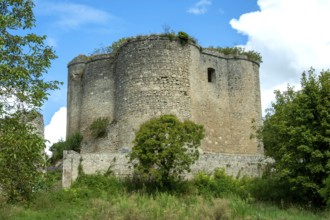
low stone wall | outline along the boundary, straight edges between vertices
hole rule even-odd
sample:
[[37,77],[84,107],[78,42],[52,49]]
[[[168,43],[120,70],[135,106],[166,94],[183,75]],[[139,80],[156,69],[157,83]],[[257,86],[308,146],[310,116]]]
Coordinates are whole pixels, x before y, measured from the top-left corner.
[[[119,177],[123,177],[132,175],[132,167],[128,164],[127,151],[121,151],[110,153],[96,153],[80,154],[74,151],[64,151],[63,155],[63,176],[62,183],[64,188],[69,188],[78,176],[78,167],[80,163],[85,174],[92,174],[97,172],[104,173],[109,170]],[[261,176],[264,165],[270,160],[261,155],[237,155],[214,153],[203,153],[195,164],[191,166],[191,172],[185,176],[187,178],[191,178],[200,171],[203,171],[207,173],[212,173],[217,168],[224,168],[227,174],[234,176]]]

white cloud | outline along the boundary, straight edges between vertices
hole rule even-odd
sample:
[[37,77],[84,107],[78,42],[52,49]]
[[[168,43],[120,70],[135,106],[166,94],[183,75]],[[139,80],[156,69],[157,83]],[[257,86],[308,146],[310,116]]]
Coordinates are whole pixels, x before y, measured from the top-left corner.
[[56,17],[56,25],[60,28],[68,30],[73,29],[77,29],[82,26],[88,24],[100,24],[98,25],[107,24],[111,20],[112,16],[108,13],[102,10],[91,7],[86,5],[66,2],[54,2],[47,0],[37,1],[36,5],[37,7],[37,12],[48,16],[52,16]]
[[[284,82],[273,86],[269,88],[263,88],[261,95],[262,105],[263,109],[265,110],[271,107],[271,102],[274,101],[275,95],[274,96],[274,91],[277,90],[283,91],[287,90],[288,84],[287,82]],[[293,87],[295,91],[296,91],[302,88],[301,87],[299,83],[290,83],[290,87]]]
[[187,12],[195,15],[205,14],[207,11],[208,6],[212,4],[212,1],[210,0],[200,0],[200,1],[196,3],[193,7],[189,8]]
[[248,41],[245,47],[260,52],[263,58],[263,62],[260,69],[261,77],[261,84],[263,103],[263,107],[266,108],[269,102],[274,96],[271,91],[278,88],[286,88],[287,82],[291,85],[298,85],[300,81],[300,76],[303,71],[308,70],[312,65],[318,72],[322,69],[328,69],[330,65],[328,58],[330,51],[330,30],[327,23],[330,19],[330,1],[322,0],[306,0],[302,1],[298,0],[258,0],[260,11],[243,14],[239,19],[234,19],[230,21],[231,26],[240,33],[248,36]]
[[62,139],[63,140],[65,140],[66,136],[66,126],[67,108],[65,107],[61,107],[53,116],[49,124],[45,126],[45,139],[49,141],[49,142],[46,143],[47,146],[46,153],[50,155],[49,148],[52,144],[57,142]]

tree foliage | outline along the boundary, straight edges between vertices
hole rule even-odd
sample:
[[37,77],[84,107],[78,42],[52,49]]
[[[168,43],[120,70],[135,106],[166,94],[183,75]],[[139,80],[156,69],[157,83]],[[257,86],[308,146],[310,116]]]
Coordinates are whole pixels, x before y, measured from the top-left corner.
[[42,154],[45,146],[43,138],[34,133],[32,127],[26,124],[25,115],[27,111],[32,112],[39,109],[47,98],[49,90],[57,89],[60,83],[57,81],[45,81],[43,75],[50,66],[52,60],[56,58],[52,48],[44,44],[45,36],[39,36],[31,32],[35,24],[35,20],[33,12],[34,4],[32,0],[0,0],[0,119],[0,187],[1,193],[5,193],[10,201],[14,201],[22,199],[29,199],[36,188],[41,172],[41,166],[44,161]]
[[44,141],[34,130],[35,129],[19,117],[9,117],[0,120],[0,182],[1,190],[7,197],[9,201],[18,201],[31,198],[33,191],[36,191],[37,182],[40,180],[42,173],[40,172],[44,165],[45,160],[42,153],[45,146]]
[[199,157],[199,153],[197,148],[200,144],[201,140],[204,136],[204,127],[189,121],[180,122],[174,115],[164,115],[158,118],[152,119],[142,124],[140,130],[136,133],[136,137],[134,141],[134,146],[130,155],[130,162],[134,164],[135,172],[143,181],[156,183],[163,187],[166,184],[178,179],[179,175],[186,171],[190,171],[190,165],[194,163]]
[[83,140],[83,136],[79,133],[74,133],[74,134],[68,137],[67,137],[66,141],[61,140],[61,141],[58,142],[53,144],[50,148],[50,150],[52,153],[51,162],[54,163],[63,158],[63,151],[66,150],[73,150],[79,153],[80,153],[80,149],[82,140]]
[[43,74],[51,66],[51,60],[56,59],[53,49],[43,43],[47,36],[39,36],[30,32],[30,28],[34,27],[35,19],[32,11],[34,4],[32,0],[2,0],[0,3],[0,115],[7,114],[15,109],[27,108],[32,109],[40,107],[46,99],[48,90],[53,90],[58,88],[59,82],[55,81],[46,82],[43,78]]
[[307,73],[305,71],[302,75],[300,91],[295,91],[289,86],[286,92],[275,91],[276,99],[265,118],[262,134],[264,144],[267,155],[275,159],[275,167],[277,176],[282,183],[285,182],[289,192],[288,197],[294,198],[300,202],[310,202],[316,205],[322,204],[327,198],[322,201],[321,195],[330,195],[324,192],[325,180],[330,176],[330,71],[322,71],[317,77],[314,69],[310,69]]

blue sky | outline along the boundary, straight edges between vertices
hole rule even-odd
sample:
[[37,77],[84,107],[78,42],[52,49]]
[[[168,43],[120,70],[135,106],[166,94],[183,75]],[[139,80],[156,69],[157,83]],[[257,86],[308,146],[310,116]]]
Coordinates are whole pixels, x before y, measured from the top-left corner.
[[164,25],[168,26],[175,32],[184,31],[196,38],[201,46],[240,46],[260,52],[264,61],[261,65],[260,73],[263,109],[267,108],[273,97],[273,89],[286,89],[287,82],[298,87],[300,74],[312,66],[319,70],[329,68],[330,36],[328,25],[330,18],[330,1],[326,0],[187,0],[35,0],[36,6],[34,12],[37,20],[36,27],[33,31],[42,35],[47,35],[47,44],[53,46],[58,56],[45,78],[49,80],[59,80],[65,82],[60,90],[53,92],[43,107],[43,111],[46,128],[46,138],[53,142],[65,136],[65,129],[67,73],[67,63],[79,54],[89,55],[97,48],[110,45],[115,41],[123,37],[160,33],[164,31]]
[[95,48],[109,45],[120,38],[125,37],[163,32],[164,25],[168,26],[175,31],[184,31],[197,38],[200,46],[233,46],[239,44],[244,44],[247,40],[246,36],[241,35],[229,25],[230,19],[239,17],[240,15],[257,9],[256,2],[243,0],[229,1],[220,2],[188,0],[113,0],[107,1],[97,0],[91,1],[87,0],[73,1],[66,1],[42,0],[36,2],[36,6],[35,12],[37,21],[36,31],[40,34],[46,34],[48,38],[47,42],[53,46],[58,56],[48,74],[47,79],[57,79],[63,81],[64,84],[60,91],[54,92],[44,107],[44,111],[45,123],[48,124],[52,116],[59,107],[66,105],[66,97],[65,99],[67,76],[67,63],[72,59],[79,54],[89,54],[93,52]]

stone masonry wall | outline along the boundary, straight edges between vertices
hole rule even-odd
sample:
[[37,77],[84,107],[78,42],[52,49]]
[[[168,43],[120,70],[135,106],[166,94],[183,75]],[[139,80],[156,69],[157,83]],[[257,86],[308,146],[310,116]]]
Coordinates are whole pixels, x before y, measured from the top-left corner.
[[[166,37],[162,36],[138,37],[121,47],[118,54],[99,55],[90,57],[79,56],[69,63],[68,112],[68,135],[76,131],[82,132],[84,139],[82,153],[101,152],[110,152],[123,147],[131,147],[136,132],[141,124],[151,118],[164,114],[174,114],[181,119],[190,119],[198,123],[203,124],[206,130],[206,136],[202,143],[201,149],[208,152],[255,154],[263,153],[259,143],[250,137],[255,131],[251,130],[253,120],[257,126],[261,124],[261,110],[259,76],[259,64],[242,57],[226,56],[220,53],[205,49],[201,50],[195,45],[190,44],[183,46],[177,41],[171,41]],[[101,117],[109,117],[108,135],[104,139],[94,140],[90,137],[89,127],[93,121]],[[209,69],[214,69],[213,80],[209,83],[208,74]]]
[[89,133],[89,127],[91,123],[95,120],[100,117],[106,117],[113,121],[114,116],[114,112],[115,86],[112,68],[113,68],[112,61],[111,63],[112,56],[108,54],[91,56],[87,63],[82,79],[82,97],[80,127],[80,131],[85,138],[85,140],[90,140]]
[[81,153],[88,153],[96,151],[100,152],[105,149],[109,151],[109,143],[112,142],[108,139],[94,140],[90,135],[89,127],[93,121],[99,118],[107,118],[112,122],[114,117],[115,95],[115,85],[113,73],[113,55],[109,54],[104,54],[88,57],[81,55],[76,58],[68,64],[69,69],[68,102],[67,100],[68,110],[67,115],[68,119],[67,126],[67,137],[79,131],[84,137],[84,141],[82,145]]
[[[204,125],[206,132],[206,136],[202,142],[202,150],[209,152],[214,152],[231,153],[233,148],[232,143],[232,139],[231,118],[229,117],[230,109],[230,101],[228,91],[228,79],[227,60],[205,54],[198,51],[194,50],[195,64],[195,71],[191,71],[191,75],[190,77],[192,89],[192,119],[197,123]],[[209,82],[208,77],[208,69],[211,68],[215,70],[212,82]]]
[[[62,184],[64,188],[70,187],[73,182],[75,181],[78,176],[78,167],[80,163],[85,174],[93,174],[98,172],[103,173],[110,171],[115,175],[119,177],[124,177],[131,176],[133,171],[131,166],[128,162],[127,153],[119,151],[108,153],[100,153],[80,154],[73,151],[64,151],[63,175]],[[214,153],[205,153],[200,155],[199,159],[195,164],[191,166],[191,172],[185,175],[186,178],[191,178],[196,174],[201,171],[211,174],[215,169],[220,168],[225,169],[227,174],[235,177],[252,176],[261,176],[263,167],[268,161],[263,155],[234,155]]]
[[236,137],[232,139],[233,153],[263,153],[257,140],[249,138],[255,131],[251,129],[252,125],[252,121],[255,121],[256,125],[261,125],[261,109],[260,98],[259,81],[255,80],[259,78],[255,66],[258,64],[245,60],[228,60],[228,90],[230,102],[230,113],[232,137]]
[[132,142],[136,132],[141,124],[147,120],[162,114],[174,114],[181,119],[187,119],[191,118],[190,86],[188,67],[190,64],[189,47],[183,47],[176,41],[171,42],[165,37],[159,36],[141,40],[137,39],[122,47],[117,58],[116,69],[116,101],[115,116],[118,126],[120,136],[119,147],[132,147]]
[[68,65],[68,79],[67,102],[67,130],[66,128],[67,133],[67,137],[71,135],[75,132],[81,131],[80,130],[81,107],[82,99],[82,77],[84,73],[85,68],[88,57],[83,55],[79,55],[71,61]]
[[[192,53],[192,57],[197,61],[192,68],[190,77],[192,98],[192,120],[205,126],[206,132],[206,136],[202,143],[202,147],[203,151],[236,154],[263,154],[262,150],[259,146],[258,140],[249,138],[255,132],[251,129],[253,120],[257,125],[261,125],[261,111],[258,64],[250,61],[243,57],[231,57],[209,50],[205,50],[201,53],[195,49]],[[209,83],[208,74],[208,69],[214,69],[214,75]]]
[[[194,44],[181,45],[177,40],[172,41],[166,36],[146,36],[132,39],[121,47],[115,54],[105,54],[88,57],[81,55],[73,59],[68,65],[68,94],[67,137],[75,132],[81,132],[84,137],[81,154],[86,172],[93,172],[107,169],[109,164],[115,164],[114,172],[120,175],[128,171],[123,165],[125,158],[118,156],[116,152],[121,149],[131,149],[136,132],[141,124],[147,120],[163,114],[174,114],[182,120],[188,119],[205,126],[206,135],[200,147],[204,153],[197,164],[195,169],[212,169],[218,166],[226,168],[228,173],[236,175],[238,170],[250,174],[258,174],[256,167],[256,160],[263,157],[262,145],[255,139],[250,138],[254,131],[251,126],[261,124],[261,110],[259,72],[259,64],[249,60],[244,56],[229,56],[210,50],[201,48]],[[89,126],[99,117],[108,117],[107,137],[94,139],[90,136]],[[76,161],[79,155],[67,154],[65,158],[66,167],[63,176],[66,183],[70,179],[75,179],[75,172]],[[116,158],[116,164],[110,161]]]

